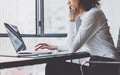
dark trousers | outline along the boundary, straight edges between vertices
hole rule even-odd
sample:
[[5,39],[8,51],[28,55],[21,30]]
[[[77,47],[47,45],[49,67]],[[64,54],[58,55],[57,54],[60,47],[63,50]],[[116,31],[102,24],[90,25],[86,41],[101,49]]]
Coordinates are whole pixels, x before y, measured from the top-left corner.
[[[82,75],[83,72],[83,75],[119,75],[119,71],[118,66],[105,64],[90,64],[90,66],[85,66],[83,65],[82,67],[81,65],[73,63],[66,62],[62,61],[63,62],[60,61],[58,62],[48,63],[46,66],[46,75]],[[106,58],[100,57],[94,56],[96,57],[91,57],[90,61],[116,61],[108,58]],[[82,68],[82,70],[80,69],[80,65]]]
[[46,67],[45,75],[81,75],[80,66],[79,64],[69,63],[70,62],[65,62],[61,61],[63,62],[59,61],[61,62],[57,62],[49,63],[47,64]]

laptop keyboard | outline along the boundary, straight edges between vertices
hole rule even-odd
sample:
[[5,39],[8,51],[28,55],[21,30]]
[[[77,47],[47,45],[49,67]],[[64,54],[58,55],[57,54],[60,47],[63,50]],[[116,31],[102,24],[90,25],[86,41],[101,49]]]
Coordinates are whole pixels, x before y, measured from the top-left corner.
[[19,54],[33,54],[30,52],[19,52]]

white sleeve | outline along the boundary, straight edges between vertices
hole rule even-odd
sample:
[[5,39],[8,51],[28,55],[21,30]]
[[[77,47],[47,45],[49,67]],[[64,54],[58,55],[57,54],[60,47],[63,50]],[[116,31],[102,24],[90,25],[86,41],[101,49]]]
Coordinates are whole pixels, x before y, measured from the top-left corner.
[[71,49],[74,39],[76,35],[76,23],[74,22],[70,22],[69,27],[68,25],[68,30],[67,43],[68,50],[72,51],[71,50]]
[[98,27],[98,20],[99,22],[98,18],[98,14],[97,16],[95,12],[94,12],[86,15],[85,16],[82,20],[82,22],[77,34],[75,37],[70,49],[71,49],[72,52],[74,52],[81,48],[85,42],[89,39],[91,39],[89,37],[95,32],[97,27]]
[[[93,13],[86,14],[82,19],[82,21],[79,29],[77,33],[76,32],[76,24],[74,22],[70,22],[69,26],[68,27],[68,32],[67,41],[67,45],[64,46],[67,46],[63,48],[65,48],[69,50],[70,52],[74,52],[80,49],[87,40],[91,38],[91,34],[92,36],[95,31],[96,33],[96,31],[99,26],[99,23],[98,25],[101,15],[100,16],[98,12],[98,15],[97,12],[91,12]],[[61,48],[59,45],[58,48],[60,51],[63,47]]]
[[67,27],[67,34],[68,32],[67,37],[67,41],[66,45],[57,45],[57,49],[61,51],[64,50],[70,50],[71,47],[69,46],[71,46],[76,35],[76,23],[74,22],[69,22],[68,26]]

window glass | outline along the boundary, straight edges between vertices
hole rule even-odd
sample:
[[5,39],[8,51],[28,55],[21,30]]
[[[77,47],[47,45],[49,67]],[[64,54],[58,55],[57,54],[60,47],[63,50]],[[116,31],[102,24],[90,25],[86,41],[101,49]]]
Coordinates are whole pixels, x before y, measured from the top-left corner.
[[66,26],[68,22],[67,23],[68,19],[68,9],[67,0],[44,0],[44,29],[45,31],[43,32],[48,33],[66,33]]
[[6,31],[5,32],[4,22],[8,23],[9,24],[17,25],[20,31],[20,33],[25,34],[32,34],[34,33],[35,35],[35,0],[0,0],[0,33],[5,33]]

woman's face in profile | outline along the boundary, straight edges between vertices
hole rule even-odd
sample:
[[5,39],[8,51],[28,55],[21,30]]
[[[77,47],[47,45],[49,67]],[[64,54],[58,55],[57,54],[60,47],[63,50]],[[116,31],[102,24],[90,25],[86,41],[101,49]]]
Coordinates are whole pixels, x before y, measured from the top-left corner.
[[68,5],[72,8],[78,8],[78,4],[77,0],[68,0]]

